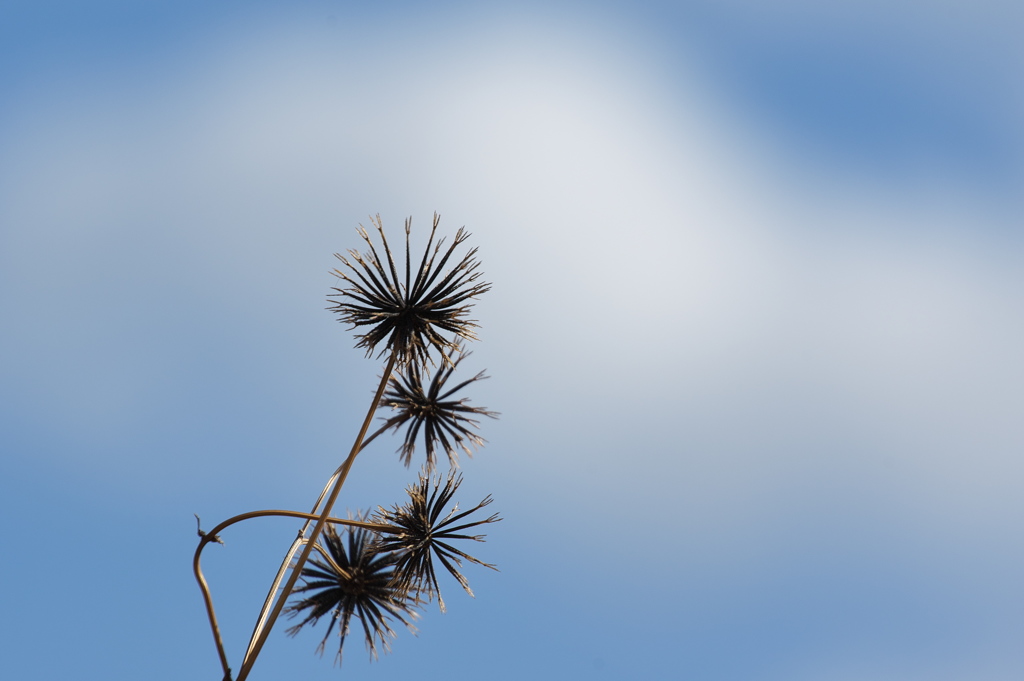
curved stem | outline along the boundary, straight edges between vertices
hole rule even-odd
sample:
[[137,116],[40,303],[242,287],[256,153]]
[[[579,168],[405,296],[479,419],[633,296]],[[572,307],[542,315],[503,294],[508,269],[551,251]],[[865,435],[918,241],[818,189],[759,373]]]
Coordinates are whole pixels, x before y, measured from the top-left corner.
[[[218,653],[226,679],[231,679],[231,674],[220,633],[209,587],[202,572],[200,561],[203,549],[224,529],[238,522],[257,517],[276,516],[302,518],[308,520],[319,520],[320,516],[310,513],[282,510],[260,510],[237,515],[221,523],[201,538],[193,558],[193,571],[202,593]],[[395,532],[390,526],[338,518],[327,518],[327,522],[363,528],[378,532]]]
[[250,651],[244,659],[237,681],[244,681],[252,667],[287,599],[293,589],[312,550],[329,517],[330,512],[337,498],[357,455],[361,451],[363,441],[377,407],[389,380],[396,361],[396,354],[392,352],[373,400],[358,435],[348,456],[338,471],[336,480],[322,511],[317,520],[296,563],[291,569],[291,573],[267,620],[266,624],[250,647]]
[[215,534],[211,532],[202,537],[194,555],[193,564],[193,571],[202,593],[215,642],[224,673],[224,681],[231,681],[231,670],[227,660],[209,588],[200,566],[200,558],[202,550]]
[[[300,530],[296,539],[287,552],[270,589],[259,615],[245,657],[250,655],[253,645],[266,621],[267,615],[283,577],[297,550],[305,541],[304,536],[311,522],[319,519],[317,511],[342,469],[343,463],[333,474],[319,496],[310,513],[276,510],[249,512],[235,516],[218,525],[201,540],[194,557],[193,569],[203,597],[219,657],[225,674],[224,679],[230,681],[231,675],[212,600],[212,595],[201,569],[200,556],[204,547],[224,529],[240,521],[257,517],[274,516],[305,518],[306,522]],[[394,532],[389,526],[335,518],[329,518],[328,522],[368,529],[378,532]],[[362,441],[360,452],[381,434],[387,430],[387,426],[383,426]]]

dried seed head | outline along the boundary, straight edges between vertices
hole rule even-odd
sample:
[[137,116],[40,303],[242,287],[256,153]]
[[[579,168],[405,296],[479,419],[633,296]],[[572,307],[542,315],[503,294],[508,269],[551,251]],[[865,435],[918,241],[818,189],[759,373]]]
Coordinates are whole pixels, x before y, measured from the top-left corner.
[[317,650],[322,654],[334,625],[338,623],[340,640],[336,660],[341,661],[343,646],[353,618],[358,619],[364,632],[366,644],[373,658],[378,656],[378,643],[385,653],[390,651],[390,639],[396,636],[388,621],[394,618],[415,632],[411,620],[418,618],[419,601],[416,595],[395,585],[395,556],[371,550],[372,534],[365,529],[347,529],[347,547],[332,525],[327,525],[322,536],[325,546],[316,545],[321,557],[311,559],[301,574],[304,584],[292,592],[311,594],[289,605],[285,611],[291,618],[304,613],[306,618],[286,631],[294,637],[307,623],[314,626],[321,617],[330,614],[330,624]]
[[400,277],[379,216],[370,219],[380,236],[384,258],[379,253],[366,229],[360,226],[359,233],[370,249],[362,254],[349,250],[349,257],[335,254],[346,268],[333,270],[333,274],[349,284],[344,288],[334,288],[330,298],[336,299],[329,309],[337,313],[340,320],[357,328],[367,327],[364,333],[357,334],[357,347],[364,347],[370,356],[379,344],[386,343],[378,356],[390,351],[394,353],[399,367],[432,364],[429,354],[431,346],[438,352],[444,364],[451,364],[451,354],[457,351],[460,339],[475,340],[476,323],[468,317],[472,299],[489,290],[491,285],[478,281],[481,276],[475,247],[459,258],[453,258],[455,249],[470,236],[462,227],[458,230],[450,246],[443,250],[444,238],[434,242],[439,216],[435,213],[430,237],[415,274],[409,249],[411,218],[405,221],[406,245],[404,278]]
[[436,463],[435,450],[440,448],[447,454],[451,467],[457,466],[458,449],[462,449],[467,455],[472,455],[472,447],[481,447],[485,441],[474,432],[479,423],[473,416],[497,417],[497,413],[480,407],[470,406],[467,398],[455,399],[451,397],[470,384],[487,377],[481,372],[445,391],[446,383],[462,360],[469,355],[457,347],[454,361],[449,365],[440,367],[428,386],[424,386],[418,364],[410,363],[404,371],[393,375],[380,406],[389,406],[397,412],[386,420],[382,429],[407,427],[404,441],[399,450],[406,467],[410,465],[418,437],[422,433],[426,454],[426,468],[433,471]]
[[371,550],[395,556],[395,586],[405,594],[423,594],[431,601],[436,594],[441,611],[446,609],[441,596],[433,561],[435,556],[468,594],[473,595],[467,580],[458,569],[462,564],[461,559],[496,570],[495,566],[483,562],[452,546],[449,542],[460,539],[483,542],[483,535],[462,534],[464,530],[501,520],[497,513],[480,520],[464,522],[467,517],[493,502],[490,495],[468,511],[459,512],[457,504],[445,515],[441,515],[461,484],[461,477],[451,472],[442,488],[440,478],[432,479],[428,472],[421,472],[418,482],[407,488],[409,503],[389,509],[379,508],[373,522],[392,526],[392,530],[383,533]]

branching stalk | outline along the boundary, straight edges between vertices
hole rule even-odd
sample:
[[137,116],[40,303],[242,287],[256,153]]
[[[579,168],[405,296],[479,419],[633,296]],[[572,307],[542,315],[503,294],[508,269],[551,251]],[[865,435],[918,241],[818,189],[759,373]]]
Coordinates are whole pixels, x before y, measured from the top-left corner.
[[388,362],[373,400],[358,435],[348,456],[342,465],[330,494],[313,528],[299,557],[292,568],[291,573],[265,623],[252,645],[244,660],[236,681],[245,681],[265,641],[292,591],[311,552],[315,543],[329,519],[329,515],[352,466],[356,457],[361,450],[363,441],[394,368],[396,360],[396,352],[391,352]]
[[[308,541],[305,536],[310,526],[311,522],[319,518],[318,511],[321,505],[341,471],[344,463],[332,475],[323,489],[301,529],[283,559],[262,606],[249,642],[244,659],[249,656],[260,633],[266,624],[267,618],[281,584],[295,554],[303,544]],[[374,528],[369,523],[355,524],[359,521],[346,521],[341,523],[357,527],[362,527],[380,532],[395,531],[382,525]],[[360,452],[364,449],[375,439],[387,430],[388,426],[384,425],[364,440],[360,448]]]

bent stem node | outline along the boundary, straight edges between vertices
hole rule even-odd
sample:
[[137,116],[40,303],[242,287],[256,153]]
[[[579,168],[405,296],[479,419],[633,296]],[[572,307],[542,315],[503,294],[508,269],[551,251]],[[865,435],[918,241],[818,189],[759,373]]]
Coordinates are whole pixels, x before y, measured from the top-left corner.
[[[262,510],[239,514],[221,523],[202,537],[194,555],[193,564],[193,571],[202,593],[219,657],[225,674],[224,679],[228,681],[231,679],[231,672],[221,637],[210,590],[201,568],[201,555],[203,550],[220,532],[234,524],[246,520],[259,517],[284,517],[303,518],[307,520],[318,520],[320,516],[311,513],[283,510]],[[365,522],[356,520],[336,518],[328,518],[327,522],[361,528],[381,533],[390,533],[396,531],[391,526]],[[288,560],[297,546],[294,544]]]

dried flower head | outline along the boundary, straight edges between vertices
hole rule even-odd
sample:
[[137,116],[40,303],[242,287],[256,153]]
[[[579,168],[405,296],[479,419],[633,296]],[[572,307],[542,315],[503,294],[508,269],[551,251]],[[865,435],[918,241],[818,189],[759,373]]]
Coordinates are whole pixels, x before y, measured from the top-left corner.
[[293,592],[311,594],[289,605],[286,611],[292,618],[306,610],[305,620],[287,630],[293,637],[307,624],[315,625],[320,618],[330,613],[332,620],[317,650],[321,655],[335,623],[340,625],[337,661],[341,661],[343,647],[353,616],[360,621],[371,656],[376,659],[378,642],[385,653],[390,651],[390,639],[396,635],[388,623],[391,618],[396,619],[415,632],[410,620],[419,617],[415,609],[419,603],[417,596],[395,586],[395,559],[393,555],[374,551],[371,547],[372,534],[366,530],[351,528],[347,531],[347,547],[332,525],[328,525],[322,536],[326,548],[316,545],[321,557],[310,559],[309,565],[302,570],[303,585]]
[[[365,333],[358,334],[357,347],[365,347],[369,356],[381,342],[387,342],[379,355],[392,351],[400,367],[414,362],[425,365],[430,362],[429,349],[435,348],[446,365],[451,362],[449,354],[457,350],[459,339],[476,340],[473,330],[477,325],[467,317],[472,304],[471,299],[489,290],[491,285],[477,281],[481,275],[475,247],[458,260],[452,259],[455,249],[470,236],[464,229],[460,228],[450,246],[442,253],[444,239],[433,243],[440,217],[435,213],[431,233],[419,266],[413,274],[409,243],[411,217],[405,221],[406,245],[404,282],[400,277],[379,216],[370,220],[380,235],[385,258],[381,258],[366,229],[360,225],[359,233],[369,247],[369,251],[361,254],[354,250],[348,252],[351,259],[335,254],[348,270],[335,269],[333,274],[348,283],[348,288],[334,288],[336,301],[330,309],[338,314],[341,321],[351,324],[353,328],[368,327]],[[451,259],[451,268],[445,271]]]
[[448,542],[459,539],[484,542],[483,535],[462,534],[466,529],[501,520],[497,513],[481,520],[462,522],[466,517],[493,502],[490,495],[469,511],[459,512],[457,504],[442,518],[442,514],[461,483],[461,475],[449,474],[442,489],[440,478],[432,479],[428,472],[421,472],[418,481],[406,489],[410,499],[405,505],[395,506],[390,510],[379,507],[374,517],[375,522],[392,526],[375,544],[373,550],[381,553],[392,552],[395,557],[396,588],[405,593],[422,593],[431,601],[436,594],[441,611],[445,611],[446,607],[441,596],[433,561],[435,556],[472,597],[472,592],[466,579],[457,568],[462,566],[462,559],[496,570],[494,565],[485,563],[454,547]]
[[418,437],[422,431],[426,454],[427,470],[433,470],[435,466],[435,451],[438,446],[447,454],[451,467],[457,466],[457,447],[472,456],[470,445],[480,447],[485,441],[473,431],[480,424],[472,415],[497,417],[497,413],[469,405],[467,398],[449,399],[466,386],[487,377],[481,372],[448,390],[444,390],[446,383],[462,360],[471,353],[463,354],[459,347],[455,361],[439,369],[426,390],[421,379],[421,370],[416,363],[409,364],[402,373],[393,375],[380,406],[389,406],[398,412],[386,420],[381,430],[407,425],[404,442],[398,450],[406,466],[410,465]]

